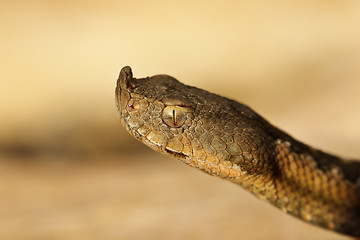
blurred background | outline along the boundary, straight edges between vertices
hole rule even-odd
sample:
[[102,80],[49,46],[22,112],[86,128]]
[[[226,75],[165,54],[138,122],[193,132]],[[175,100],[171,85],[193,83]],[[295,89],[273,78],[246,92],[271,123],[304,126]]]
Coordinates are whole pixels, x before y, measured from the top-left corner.
[[68,1],[0,1],[0,70],[0,239],[276,239],[349,239],[343,236],[314,227],[286,215],[249,194],[237,186],[202,173],[148,149],[128,135],[118,122],[114,99],[114,87],[120,69],[126,65],[132,66],[135,77],[144,77],[162,73],[171,75],[185,83],[212,91],[245,103],[272,122],[300,140],[326,151],[350,158],[360,157],[360,94],[360,2],[355,0],[264,1],[154,1]]

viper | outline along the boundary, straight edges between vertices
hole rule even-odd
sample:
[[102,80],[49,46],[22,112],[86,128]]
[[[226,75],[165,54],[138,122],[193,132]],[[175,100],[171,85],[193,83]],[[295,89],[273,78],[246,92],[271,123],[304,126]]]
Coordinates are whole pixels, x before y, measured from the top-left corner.
[[321,151],[299,141],[271,124],[247,106],[238,102],[195,87],[185,85],[169,75],[158,75],[141,79],[134,78],[130,67],[126,66],[121,70],[116,87],[116,103],[121,123],[133,137],[156,151],[172,156],[190,166],[201,170],[211,175],[217,176],[239,185],[259,198],[263,199],[285,212],[305,221],[337,232],[360,238],[360,162],[355,160],[347,160]]

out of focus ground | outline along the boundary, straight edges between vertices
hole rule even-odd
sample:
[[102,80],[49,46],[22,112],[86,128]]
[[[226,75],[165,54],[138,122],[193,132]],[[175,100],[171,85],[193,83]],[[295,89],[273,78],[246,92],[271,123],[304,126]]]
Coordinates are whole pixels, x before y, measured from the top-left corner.
[[360,158],[360,93],[360,1],[263,1],[146,1],[19,1],[0,2],[0,67],[0,239],[225,239],[348,239],[303,223],[258,200],[235,185],[204,174],[151,151],[129,136],[117,121],[114,99],[114,88],[118,72],[125,65],[132,66],[135,78],[162,73],[169,74],[185,83],[206,89],[246,103],[266,118],[300,140],[327,151],[351,158]]
[[37,159],[27,163],[22,160],[1,160],[0,211],[0,239],[29,239],[33,240],[50,239],[88,240],[93,239],[206,239],[210,240],[227,239],[270,239],[306,239],[348,239],[339,235],[311,226],[285,214],[252,196],[237,186],[190,169],[174,160],[149,152],[139,155],[125,155],[111,158],[89,159],[85,162],[63,162],[63,159]]

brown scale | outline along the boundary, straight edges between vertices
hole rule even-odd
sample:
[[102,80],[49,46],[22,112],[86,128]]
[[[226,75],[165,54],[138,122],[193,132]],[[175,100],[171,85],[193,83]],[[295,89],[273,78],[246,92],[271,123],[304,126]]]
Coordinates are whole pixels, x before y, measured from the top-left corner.
[[310,223],[351,236],[360,237],[360,161],[348,161],[312,148],[298,141],[269,123],[245,105],[200,89],[185,85],[168,75],[158,75],[150,78],[138,79],[133,78],[130,67],[124,67],[120,73],[116,89],[116,102],[121,123],[125,126],[132,136],[155,150],[176,158],[192,167],[197,168],[209,174],[221,177],[241,186],[256,196],[269,202],[283,211]]

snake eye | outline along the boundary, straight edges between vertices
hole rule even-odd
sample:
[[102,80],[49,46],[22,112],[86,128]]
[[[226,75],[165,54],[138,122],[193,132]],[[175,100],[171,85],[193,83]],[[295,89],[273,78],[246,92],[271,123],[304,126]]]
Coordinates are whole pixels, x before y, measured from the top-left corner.
[[162,118],[163,120],[168,126],[177,128],[182,126],[185,122],[187,118],[187,116],[188,108],[176,106],[168,106],[166,107],[165,107],[162,114]]

